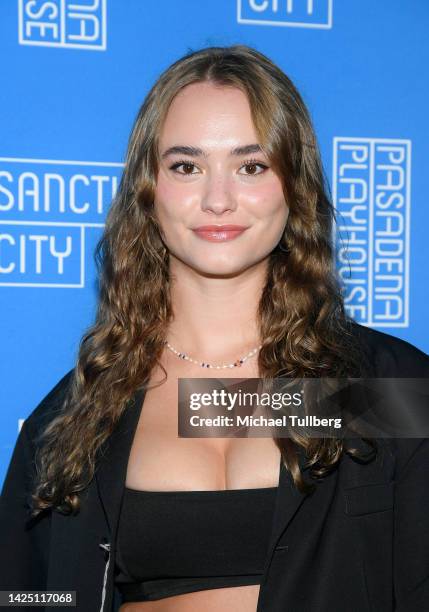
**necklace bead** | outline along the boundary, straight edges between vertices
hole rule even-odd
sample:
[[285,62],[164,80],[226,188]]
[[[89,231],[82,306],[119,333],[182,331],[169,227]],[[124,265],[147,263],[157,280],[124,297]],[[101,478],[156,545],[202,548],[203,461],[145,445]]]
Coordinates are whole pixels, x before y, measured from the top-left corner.
[[200,366],[204,368],[221,369],[239,367],[241,367],[244,362],[255,354],[262,346],[262,344],[255,348],[251,350],[248,354],[241,358],[230,364],[215,365],[204,362],[200,362],[193,359],[187,355],[183,352],[177,351],[168,341],[164,341],[167,348],[180,358],[188,361]]

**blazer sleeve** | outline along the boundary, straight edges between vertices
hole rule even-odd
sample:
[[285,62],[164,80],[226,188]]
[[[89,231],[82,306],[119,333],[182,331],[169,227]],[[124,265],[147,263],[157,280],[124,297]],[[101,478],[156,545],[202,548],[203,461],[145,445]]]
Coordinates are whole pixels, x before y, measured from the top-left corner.
[[394,581],[395,611],[400,612],[427,612],[429,608],[429,438],[414,441],[419,444],[395,481],[394,534]]
[[35,471],[33,465],[34,447],[28,434],[26,421],[24,421],[17,439],[2,489],[0,501],[0,549],[2,553],[0,557],[0,590],[46,590],[50,533],[51,511],[45,511],[40,516],[30,520],[28,498],[33,484]]
[[[429,438],[387,438],[386,441],[391,448],[395,463],[394,483],[395,487],[393,544],[393,591],[395,612],[429,612]],[[365,327],[355,323],[353,327],[369,351],[374,366],[374,376],[382,378],[412,378],[429,379],[429,356],[423,351],[406,341],[380,331]]]
[[[394,448],[396,459],[394,517],[393,568],[395,612],[427,612],[429,608],[429,438],[400,438],[390,440]],[[405,377],[429,379],[429,355],[407,342],[386,334],[377,332],[377,346],[374,352],[377,363],[377,375],[381,377]]]
[[36,474],[35,459],[36,441],[40,429],[59,409],[73,372],[71,369],[55,386],[24,421],[17,438],[2,488],[0,499],[0,590],[46,590],[48,571],[52,509],[46,509],[36,517],[30,517],[30,501]]

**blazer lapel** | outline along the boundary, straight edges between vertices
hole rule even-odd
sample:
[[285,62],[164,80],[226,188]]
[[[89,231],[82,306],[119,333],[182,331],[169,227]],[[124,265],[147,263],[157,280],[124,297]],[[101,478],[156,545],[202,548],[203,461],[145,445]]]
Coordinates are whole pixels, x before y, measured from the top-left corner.
[[145,395],[145,389],[139,389],[128,402],[114,430],[101,448],[101,458],[95,474],[100,498],[105,511],[107,520],[111,533],[115,533],[123,491],[125,484],[128,461],[135,433],[138,423]]
[[[279,485],[277,493],[274,511],[273,524],[264,571],[264,575],[268,570],[272,556],[279,540],[282,535],[306,498],[306,495],[299,492],[294,483],[289,470],[287,470],[281,456],[280,461],[280,466]],[[302,448],[298,448],[298,460],[301,472],[305,472],[305,456]]]
[[[307,468],[305,453],[301,446],[297,450],[300,470],[307,482],[314,482],[316,487],[313,493],[307,494],[300,493],[293,481],[291,474],[281,459],[279,485],[274,511],[273,526],[264,571],[264,575],[268,570],[272,556],[279,540],[304,502],[316,504],[319,514],[323,514],[323,509],[327,507],[335,494],[339,480],[338,475],[340,471],[336,468],[327,476],[320,480],[311,480],[306,477]],[[371,449],[361,438],[354,438],[349,441],[351,446],[355,448],[364,455]]]

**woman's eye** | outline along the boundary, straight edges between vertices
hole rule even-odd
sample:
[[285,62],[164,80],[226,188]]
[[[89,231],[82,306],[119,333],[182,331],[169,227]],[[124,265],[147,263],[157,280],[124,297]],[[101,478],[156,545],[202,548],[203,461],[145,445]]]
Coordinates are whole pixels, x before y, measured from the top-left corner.
[[[245,162],[242,167],[242,168],[246,168],[246,173],[244,173],[248,176],[255,176],[263,173],[263,172],[269,167],[264,164],[256,161],[251,160],[246,162]],[[258,166],[262,170],[258,171]]]
[[[170,167],[170,169],[178,173],[178,174],[187,175],[196,174],[191,170],[197,167],[192,162],[180,161],[181,162],[177,162]],[[177,169],[181,167],[183,167],[183,171],[180,171]]]

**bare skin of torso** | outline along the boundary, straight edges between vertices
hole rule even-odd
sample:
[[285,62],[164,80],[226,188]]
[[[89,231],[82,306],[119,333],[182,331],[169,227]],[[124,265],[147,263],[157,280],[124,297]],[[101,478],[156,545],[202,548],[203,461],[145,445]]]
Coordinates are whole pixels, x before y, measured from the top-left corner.
[[[202,368],[179,359],[172,354],[164,354],[162,362],[168,374],[167,381],[147,391],[131,450],[127,469],[126,486],[133,489],[153,491],[188,490],[214,490],[271,487],[279,485],[280,452],[272,438],[177,438],[178,378],[249,378],[258,377],[257,362],[254,358],[239,368],[217,370]],[[256,612],[260,585],[241,586],[206,590],[174,596],[155,601],[123,603],[118,612],[222,612],[226,610],[237,612]],[[164,378],[162,370],[158,366],[151,372],[150,387]]]

